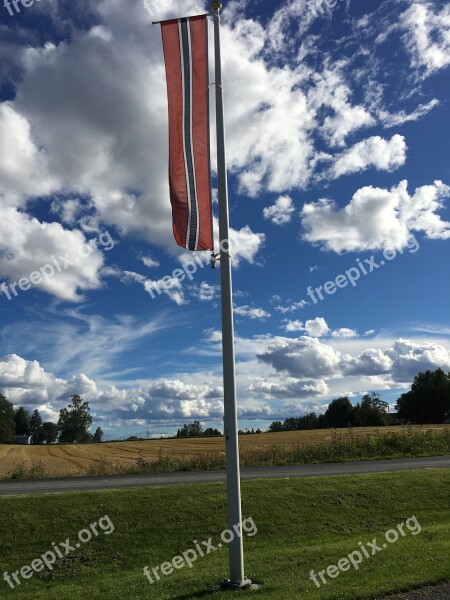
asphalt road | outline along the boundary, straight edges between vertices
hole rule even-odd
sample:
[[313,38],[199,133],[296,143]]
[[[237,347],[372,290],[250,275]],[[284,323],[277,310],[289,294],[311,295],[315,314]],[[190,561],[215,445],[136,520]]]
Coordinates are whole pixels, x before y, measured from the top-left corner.
[[[24,480],[0,480],[0,496],[9,496],[87,491],[160,486],[194,483],[205,483],[225,481],[225,471],[201,471],[199,472],[184,472],[153,474],[139,474],[93,477],[59,478],[51,478]],[[307,465],[299,465],[245,469],[241,470],[241,480],[247,480],[322,476],[384,472],[407,471],[428,468],[450,468],[450,456],[403,459]]]

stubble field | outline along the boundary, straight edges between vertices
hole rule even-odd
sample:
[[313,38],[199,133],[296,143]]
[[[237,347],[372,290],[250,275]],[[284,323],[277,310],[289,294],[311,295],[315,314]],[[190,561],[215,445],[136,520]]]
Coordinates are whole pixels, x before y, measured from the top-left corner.
[[[27,472],[36,468],[36,476],[71,476],[129,472],[135,469],[138,459],[149,463],[162,457],[178,459],[197,456],[201,457],[216,456],[224,453],[224,437],[215,438],[170,439],[122,442],[108,442],[99,444],[32,446],[8,445],[0,445],[0,478],[10,477],[12,472],[18,469]],[[399,427],[385,427],[381,428],[354,428],[349,435],[348,430],[318,430],[260,434],[239,436],[241,452],[262,450],[276,447],[285,448],[304,447],[338,438],[344,439],[350,435],[357,438],[394,434],[399,434],[403,428]],[[450,425],[412,426],[413,431],[424,432],[431,430],[434,434],[445,430],[450,431]]]

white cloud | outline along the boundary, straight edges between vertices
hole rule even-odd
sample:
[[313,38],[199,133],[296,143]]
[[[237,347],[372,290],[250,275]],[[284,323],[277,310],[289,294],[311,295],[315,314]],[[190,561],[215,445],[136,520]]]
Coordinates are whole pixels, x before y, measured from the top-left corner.
[[302,398],[323,397],[328,393],[329,389],[326,383],[320,379],[297,379],[292,377],[288,377],[281,381],[275,378],[259,378],[248,387],[248,391],[255,394],[262,394],[266,399],[281,398],[285,399],[290,398]]
[[303,331],[305,330],[303,322],[298,320],[291,321],[287,320],[285,323],[284,327],[287,333],[288,332],[296,332]]
[[403,38],[407,48],[411,54],[411,62],[413,67],[422,69],[424,78],[450,65],[450,7],[447,3],[440,11],[433,12],[433,4],[426,2],[415,2],[400,16],[400,27],[406,30]]
[[270,346],[267,351],[258,355],[258,358],[265,363],[270,365],[277,371],[286,372],[291,376],[295,378],[311,378],[315,379],[328,377],[338,372],[341,360],[341,355],[330,346],[322,343],[318,339],[304,336],[295,340],[289,339],[281,340]]
[[450,196],[450,187],[437,180],[434,184],[417,188],[412,196],[407,192],[407,180],[389,190],[367,186],[357,191],[348,205],[340,210],[332,200],[322,199],[315,203],[305,204],[301,212],[302,224],[305,230],[304,239],[315,244],[321,244],[328,250],[339,252],[387,248],[392,249],[405,247],[410,233],[421,231],[430,239],[450,239],[450,223],[442,220],[436,212],[443,207],[443,200]]
[[238,230],[230,228],[230,249],[232,254],[233,266],[238,267],[242,261],[246,261],[250,264],[254,264],[256,261],[256,256],[263,245],[265,240],[265,234],[261,233],[254,233],[249,226],[245,226]]
[[358,336],[358,335],[357,331],[349,328],[339,328],[339,329],[332,331],[331,336],[335,338],[353,338]]
[[243,306],[234,306],[234,313],[239,316],[248,318],[253,319],[260,319],[264,320],[271,316],[270,313],[261,308],[245,305]]
[[210,302],[216,298],[220,292],[220,286],[208,284],[208,283],[204,281],[198,286],[194,286],[192,295],[198,299],[203,302]]
[[146,267],[151,268],[155,268],[159,267],[160,263],[156,260],[149,256],[141,256],[141,260]]
[[[287,306],[277,305],[275,308],[275,310],[282,313],[283,314],[294,312],[300,309],[302,309],[309,304],[304,300],[300,300],[302,301],[295,302]],[[282,299],[277,296],[277,298]]]
[[404,110],[396,113],[391,113],[382,109],[379,110],[378,115],[380,122],[386,127],[392,127],[401,125],[405,123],[417,121],[427,114],[435,107],[441,103],[437,99],[433,99],[427,103],[419,105],[412,113],[406,113]]
[[404,137],[399,135],[395,135],[389,140],[385,140],[379,136],[374,136],[360,142],[336,157],[334,162],[330,170],[330,174],[334,177],[339,177],[343,175],[354,173],[367,169],[369,167],[374,167],[380,170],[392,171],[404,164],[406,160],[406,152],[407,148]]
[[335,64],[333,68],[327,67],[321,72],[314,75],[315,86],[309,92],[309,105],[317,111],[324,107],[330,107],[334,114],[326,116],[320,128],[321,133],[331,147],[344,147],[346,138],[352,133],[360,129],[375,125],[376,121],[367,109],[360,105],[353,106],[351,102],[352,92],[343,75],[339,70],[345,66],[345,61]]
[[66,230],[58,222],[47,223],[44,228],[40,222],[11,207],[0,206],[0,275],[13,284],[23,277],[29,277],[31,273],[45,269],[40,279],[34,278],[37,283],[32,286],[62,299],[75,302],[84,299],[80,292],[101,287],[100,273],[104,260],[102,253],[93,247],[79,230]]
[[188,301],[185,297],[182,282],[177,278],[172,275],[167,275],[157,280],[153,280],[135,272],[124,270],[122,280],[125,284],[133,281],[142,285],[146,291],[153,300],[164,294],[168,296],[173,302],[180,306],[188,303]]
[[49,174],[48,154],[43,147],[39,148],[32,138],[31,127],[29,121],[16,111],[12,103],[0,103],[0,197],[3,204],[18,206],[25,204],[28,198],[41,195],[47,195],[57,188],[58,184],[57,180]]
[[286,224],[290,222],[295,211],[292,200],[290,196],[280,196],[276,201],[274,205],[264,208],[263,213],[264,218],[272,221],[276,225],[282,225]]
[[318,317],[311,320],[307,320],[305,323],[305,330],[308,335],[312,337],[320,337],[324,336],[328,334],[330,330],[324,318],[322,317]]
[[450,369],[450,350],[441,344],[428,342],[417,342],[401,339],[394,341],[389,347],[367,348],[353,354],[344,353],[333,346],[333,342],[324,343],[318,339],[304,336],[297,339],[278,338],[258,352],[258,357],[263,363],[271,365],[277,372],[287,373],[290,377],[318,379],[340,379],[350,376],[358,378],[382,376],[378,383],[392,387],[408,385],[419,372],[441,368],[447,371]]

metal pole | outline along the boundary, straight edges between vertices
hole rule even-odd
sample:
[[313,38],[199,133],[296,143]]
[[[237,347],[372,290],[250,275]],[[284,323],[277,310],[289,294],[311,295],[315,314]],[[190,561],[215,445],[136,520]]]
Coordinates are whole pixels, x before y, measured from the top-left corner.
[[241,587],[249,585],[250,581],[245,579],[244,572],[240,478],[235,372],[234,329],[233,319],[232,282],[229,240],[229,224],[228,193],[225,142],[223,97],[220,42],[220,19],[219,12],[223,5],[219,2],[211,2],[214,15],[216,115],[219,222],[221,290],[222,334],[224,397],[224,422],[226,446],[226,462],[228,526],[234,533],[239,526],[240,535],[235,535],[229,546],[230,580],[224,584],[233,587]]

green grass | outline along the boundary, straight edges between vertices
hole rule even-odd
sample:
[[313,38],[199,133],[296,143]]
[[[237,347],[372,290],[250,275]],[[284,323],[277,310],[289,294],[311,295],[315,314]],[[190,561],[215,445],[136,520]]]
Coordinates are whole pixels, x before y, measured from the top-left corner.
[[[258,528],[257,536],[245,539],[246,574],[263,585],[259,592],[239,592],[239,596],[248,595],[270,600],[352,600],[375,597],[384,593],[450,579],[450,493],[450,469],[403,473],[244,482],[242,486],[244,516],[253,518]],[[37,574],[13,590],[0,579],[0,599],[66,600],[211,599],[231,598],[233,593],[213,591],[219,580],[227,578],[227,547],[198,560],[192,569],[183,568],[151,586],[142,574],[143,566],[155,567],[193,546],[192,540],[217,539],[226,525],[225,485],[220,483],[131,490],[5,498],[0,499],[0,573],[16,571],[51,548],[51,543],[76,539],[78,531],[107,514],[115,525],[114,534],[100,536],[57,563],[53,571]],[[387,531],[413,515],[417,517],[423,531],[417,536],[408,535],[361,564],[359,571],[351,569],[318,590],[309,578],[310,569],[321,570],[358,548],[358,542],[370,542],[376,536],[379,542]]]

